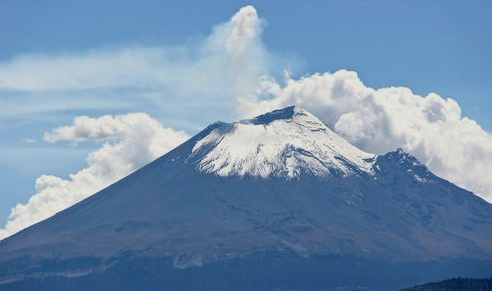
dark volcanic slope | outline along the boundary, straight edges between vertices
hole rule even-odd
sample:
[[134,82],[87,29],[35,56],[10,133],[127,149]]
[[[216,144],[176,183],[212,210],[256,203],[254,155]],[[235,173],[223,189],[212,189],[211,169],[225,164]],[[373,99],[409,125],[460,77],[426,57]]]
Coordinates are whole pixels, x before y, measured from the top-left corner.
[[179,147],[131,175],[76,205],[50,218],[0,242],[0,290],[271,290],[275,289],[322,290],[338,287],[396,288],[458,276],[483,277],[492,275],[492,206],[476,196],[434,175],[414,158],[400,150],[379,156],[364,153],[339,137],[308,112],[291,107],[253,119],[231,124],[215,123]]

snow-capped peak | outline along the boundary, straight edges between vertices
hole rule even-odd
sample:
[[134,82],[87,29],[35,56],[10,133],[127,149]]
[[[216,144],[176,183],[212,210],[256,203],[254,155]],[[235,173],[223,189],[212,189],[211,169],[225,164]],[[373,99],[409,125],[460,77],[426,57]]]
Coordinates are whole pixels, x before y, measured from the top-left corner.
[[371,173],[375,155],[364,152],[352,145],[328,128],[323,122],[307,111],[291,106],[249,119],[233,123],[225,123],[215,124],[214,128],[205,136],[196,142],[192,150],[192,154],[200,171],[225,176],[237,175],[242,176],[277,177],[294,178],[303,173],[312,174],[316,176],[344,176],[354,174]]

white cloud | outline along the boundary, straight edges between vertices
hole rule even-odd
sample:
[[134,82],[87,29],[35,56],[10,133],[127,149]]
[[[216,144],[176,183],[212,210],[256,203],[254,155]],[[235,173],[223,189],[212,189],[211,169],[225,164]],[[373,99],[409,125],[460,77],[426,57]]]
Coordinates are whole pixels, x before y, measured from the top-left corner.
[[0,230],[0,239],[42,220],[45,219],[95,193],[162,155],[186,140],[188,136],[183,132],[164,127],[157,121],[144,113],[131,113],[126,115],[110,116],[105,116],[98,118],[91,118],[84,116],[76,117],[72,125],[59,127],[50,132],[45,134],[44,139],[48,142],[68,141],[73,142],[103,141],[105,142],[101,148],[91,153],[87,158],[88,166],[66,180],[50,175],[44,175],[35,180],[36,192],[26,204],[19,204],[13,208],[5,228]]
[[492,200],[492,136],[481,128],[475,121],[461,116],[460,106],[452,99],[445,99],[433,93],[426,96],[414,95],[410,89],[401,87],[392,87],[375,90],[364,85],[355,72],[341,70],[334,73],[315,74],[294,80],[287,77],[285,87],[270,78],[262,78],[261,89],[256,96],[241,100],[240,112],[247,117],[290,105],[297,105],[310,111],[319,117],[332,128],[352,143],[369,152],[383,154],[401,147],[416,156],[438,175],[456,184],[472,191],[488,201]]

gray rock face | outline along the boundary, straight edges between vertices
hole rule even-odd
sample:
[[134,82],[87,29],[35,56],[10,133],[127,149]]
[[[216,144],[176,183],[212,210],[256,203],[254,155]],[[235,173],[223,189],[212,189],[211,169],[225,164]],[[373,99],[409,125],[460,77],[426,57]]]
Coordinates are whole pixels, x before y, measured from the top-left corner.
[[492,206],[475,195],[436,176],[414,158],[400,149],[382,156],[365,153],[346,142],[309,113],[291,106],[253,119],[231,124],[215,123],[171,152],[98,193],[42,222],[0,242],[0,290],[272,290],[276,289],[321,290],[362,286],[368,288],[396,288],[458,276],[492,276]]

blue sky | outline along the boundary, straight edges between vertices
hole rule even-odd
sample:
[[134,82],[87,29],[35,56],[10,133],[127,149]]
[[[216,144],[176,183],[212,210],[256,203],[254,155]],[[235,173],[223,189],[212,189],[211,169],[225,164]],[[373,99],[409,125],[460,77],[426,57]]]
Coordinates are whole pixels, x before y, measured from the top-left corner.
[[[125,86],[125,82],[110,86],[63,88],[71,80],[60,78],[60,87],[9,89],[8,83],[16,78],[11,68],[20,62],[38,68],[41,76],[44,71],[38,67],[49,68],[58,57],[62,61],[92,54],[105,57],[130,50],[147,53],[154,48],[166,48],[165,52],[183,58],[182,63],[191,64],[202,52],[194,52],[220,23],[227,22],[242,7],[251,3],[264,21],[261,38],[263,49],[271,55],[267,73],[280,79],[283,68],[291,69],[293,78],[318,72],[334,72],[342,68],[357,72],[364,85],[372,88],[403,86],[411,89],[413,93],[424,96],[434,91],[443,98],[452,98],[458,102],[463,115],[475,120],[487,131],[492,131],[491,96],[492,61],[492,1],[0,1],[0,81],[2,71],[12,75],[14,79],[6,79],[0,89],[0,222],[6,222],[11,207],[18,202],[25,203],[34,192],[34,180],[43,173],[65,178],[85,167],[87,155],[101,146],[101,142],[71,144],[71,142],[44,143],[43,134],[57,127],[71,124],[75,116],[88,115],[94,118],[105,114],[125,114],[127,112],[146,112],[172,129],[183,130],[190,135],[216,120],[233,121],[236,116],[225,93],[221,93],[219,84],[202,95],[199,90],[170,89],[155,98],[162,99],[158,107],[152,100],[152,93],[145,86]],[[131,96],[151,96],[147,98],[132,98]],[[163,61],[163,66],[176,64]],[[181,53],[182,48],[193,53]]]

